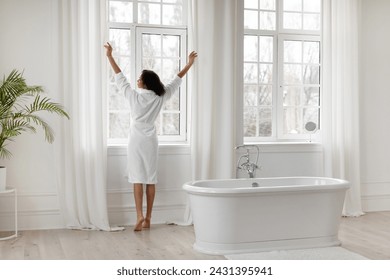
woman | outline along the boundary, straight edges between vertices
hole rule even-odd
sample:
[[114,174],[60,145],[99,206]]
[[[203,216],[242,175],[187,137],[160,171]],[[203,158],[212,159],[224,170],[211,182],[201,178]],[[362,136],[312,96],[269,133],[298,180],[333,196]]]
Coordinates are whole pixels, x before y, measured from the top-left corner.
[[[157,182],[157,167],[158,143],[156,131],[154,123],[163,105],[178,89],[181,84],[183,78],[192,66],[197,56],[197,52],[191,52],[187,64],[168,85],[164,86],[161,82],[159,76],[151,70],[143,70],[137,82],[139,90],[135,91],[130,85],[112,56],[112,46],[108,43],[104,46],[106,49],[106,54],[115,74],[115,80],[118,88],[124,94],[130,105],[131,113],[131,125],[129,133],[128,146],[128,181],[134,185],[134,193],[137,215],[137,221],[133,231],[140,231],[144,228],[150,228],[150,224],[153,204],[155,195],[155,185]],[[147,205],[146,216],[143,215],[143,210],[142,206],[143,198],[143,184],[146,184],[146,197]]]

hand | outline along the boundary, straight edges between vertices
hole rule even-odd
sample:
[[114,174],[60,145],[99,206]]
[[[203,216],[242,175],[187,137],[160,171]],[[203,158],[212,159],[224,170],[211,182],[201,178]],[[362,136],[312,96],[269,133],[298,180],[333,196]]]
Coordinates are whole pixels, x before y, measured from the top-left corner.
[[106,56],[108,57],[112,57],[112,53],[113,49],[111,45],[109,45],[111,44],[107,42],[106,46],[105,44],[104,47],[105,49],[106,47]]
[[117,74],[121,72],[121,70],[119,66],[117,64],[112,54],[113,49],[109,42],[108,44],[108,41],[106,45],[104,45],[104,48],[106,48],[106,55],[110,64],[111,64],[113,70],[115,74]]
[[192,66],[194,62],[198,55],[197,54],[195,51],[192,51],[189,55],[188,59],[188,63],[185,66],[178,74],[179,77],[182,78],[183,78]]
[[192,51],[189,56],[188,59],[188,63],[192,65],[197,57],[199,55],[194,51]]

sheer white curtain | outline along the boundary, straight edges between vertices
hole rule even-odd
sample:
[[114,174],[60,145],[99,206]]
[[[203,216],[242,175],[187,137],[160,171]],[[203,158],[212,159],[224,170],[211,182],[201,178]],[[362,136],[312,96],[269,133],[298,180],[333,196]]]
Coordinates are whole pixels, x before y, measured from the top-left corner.
[[102,68],[103,50],[102,23],[101,16],[104,12],[105,0],[58,0],[57,4],[60,24],[58,38],[60,51],[59,68],[60,97],[72,120],[64,122],[57,143],[58,147],[57,160],[59,168],[58,175],[60,202],[67,228],[106,230],[110,230],[107,211],[106,192],[106,145],[105,140],[106,116],[103,104],[104,100],[102,84]]
[[[238,0],[227,1],[223,0],[189,0],[189,48],[197,51],[199,56],[193,70],[189,75],[189,84],[191,95],[191,126],[192,168],[193,180],[230,178],[234,177],[234,148],[236,136],[236,116],[235,101],[236,97],[235,90],[237,78],[242,73],[237,73],[236,56],[236,51],[238,40],[236,8]],[[188,204],[184,216],[185,224],[192,224],[192,219]]]
[[197,51],[199,56],[196,67],[190,75],[194,75],[192,90],[191,138],[193,174],[194,180],[224,178],[231,178],[234,174],[233,170],[235,135],[235,111],[236,61],[236,13],[237,1],[213,0],[193,0],[190,6],[192,21],[190,28],[190,47]]
[[363,214],[361,205],[360,184],[360,155],[359,132],[359,84],[358,33],[359,0],[324,0],[324,23],[323,50],[324,56],[323,67],[324,71],[323,88],[323,111],[323,129],[325,153],[325,175],[345,179],[351,183],[351,188],[347,193],[343,214],[347,216],[358,216]]

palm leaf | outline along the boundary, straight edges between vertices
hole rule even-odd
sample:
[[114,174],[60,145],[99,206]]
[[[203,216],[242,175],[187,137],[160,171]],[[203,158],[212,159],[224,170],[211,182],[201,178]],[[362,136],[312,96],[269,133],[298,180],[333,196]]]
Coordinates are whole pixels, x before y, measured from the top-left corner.
[[35,98],[34,102],[28,107],[26,107],[26,113],[30,114],[41,111],[46,111],[51,113],[55,113],[61,116],[63,116],[69,119],[69,115],[67,114],[63,108],[63,106],[58,103],[52,102],[49,98],[45,97],[41,98],[42,97],[38,94]]
[[69,116],[61,104],[53,102],[47,97],[42,97],[43,89],[41,86],[28,86],[23,76],[23,72],[13,70],[8,76],[4,78],[0,85],[0,157],[7,158],[11,156],[10,151],[5,148],[8,141],[13,141],[14,138],[25,132],[37,133],[35,126],[41,127],[44,131],[45,135],[45,140],[51,143],[54,141],[54,132],[50,125],[41,118],[38,114],[43,111],[56,114],[69,119]]
[[0,157],[3,158],[7,158],[7,159],[11,158],[12,154],[9,150],[5,148],[5,145],[1,145],[0,148]]
[[36,95],[43,92],[43,88],[40,86],[28,86],[25,81],[23,77],[23,72],[19,72],[15,70],[13,70],[6,79],[5,76],[0,86],[0,118],[3,119],[6,112],[12,109],[12,108],[19,99],[25,95]]
[[19,73],[17,70],[13,70],[6,79],[5,76],[0,87],[0,100],[3,104],[6,99],[10,98],[14,100],[16,99],[16,97],[20,95],[20,92],[23,92],[26,85],[25,79],[23,77],[23,73]]
[[54,141],[54,132],[50,125],[40,117],[35,115],[24,115],[20,117],[27,122],[29,123],[33,122],[35,124],[39,126],[44,130],[46,142],[47,140],[50,144],[51,143]]
[[36,131],[35,127],[31,126],[29,120],[10,118],[1,123],[2,130],[1,135],[3,138],[7,139],[15,137],[19,135],[23,132],[30,132],[35,133]]

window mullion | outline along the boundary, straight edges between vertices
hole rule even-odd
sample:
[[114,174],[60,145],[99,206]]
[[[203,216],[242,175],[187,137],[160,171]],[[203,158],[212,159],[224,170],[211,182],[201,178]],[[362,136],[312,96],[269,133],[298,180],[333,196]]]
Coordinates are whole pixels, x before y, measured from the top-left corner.
[[132,52],[130,58],[131,74],[130,72],[131,81],[133,85],[136,85],[136,78],[137,80],[136,73],[136,60],[137,54],[136,45],[137,41],[136,34],[136,27],[137,26],[133,25],[130,28],[131,36],[131,40],[130,42],[131,46],[131,50]]
[[277,44],[277,57],[278,81],[277,92],[276,96],[277,100],[276,104],[277,108],[276,110],[277,112],[277,117],[276,121],[277,125],[277,136],[276,134],[277,139],[281,139],[283,134],[283,109],[284,111],[283,104],[283,93],[284,89],[283,80],[284,75],[283,74],[283,66],[284,62],[283,55],[283,40],[279,35],[277,38],[278,43]]
[[138,23],[139,22],[138,15],[138,0],[133,0],[133,15],[134,23]]

